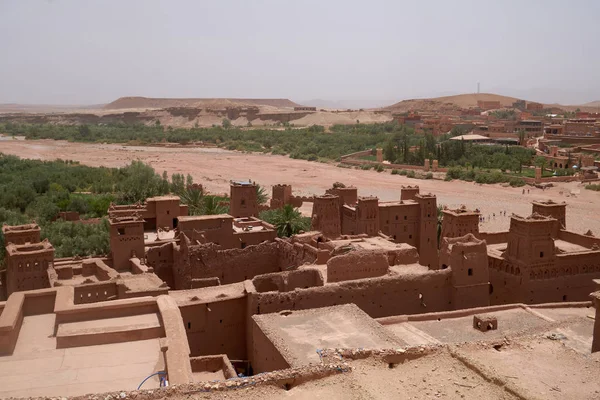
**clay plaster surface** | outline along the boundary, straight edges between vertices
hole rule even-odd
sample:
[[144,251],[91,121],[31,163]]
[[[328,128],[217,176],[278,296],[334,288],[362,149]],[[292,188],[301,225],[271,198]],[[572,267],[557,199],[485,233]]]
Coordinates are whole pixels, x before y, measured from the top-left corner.
[[284,350],[284,356],[294,366],[312,363],[318,363],[320,359],[316,350],[326,348],[387,348],[397,346],[397,341],[383,329],[372,321],[368,315],[353,304],[300,311],[294,311],[289,314],[285,313],[278,313],[253,316],[260,324],[262,330],[280,351]]
[[[0,357],[0,397],[53,396],[69,396],[113,390],[134,390],[145,377],[156,371],[163,370],[159,340],[155,339],[114,344],[61,349],[56,349],[56,339],[53,335],[55,314],[25,316],[15,350],[12,355]],[[159,387],[158,379],[151,378],[144,384],[145,388]]]

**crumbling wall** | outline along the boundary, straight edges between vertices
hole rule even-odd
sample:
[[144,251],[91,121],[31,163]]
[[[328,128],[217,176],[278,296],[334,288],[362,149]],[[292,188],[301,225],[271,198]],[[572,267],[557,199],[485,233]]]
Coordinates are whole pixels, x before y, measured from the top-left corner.
[[451,297],[451,286],[450,281],[451,269],[439,271],[430,271],[418,274],[407,274],[399,276],[387,276],[376,278],[328,284],[324,286],[285,292],[251,293],[249,299],[249,307],[251,314],[261,314],[277,312],[284,310],[298,310],[354,303],[373,318],[402,314],[412,314],[437,311],[445,311],[454,309]]
[[173,243],[167,243],[160,246],[150,247],[147,249],[145,257],[147,265],[153,268],[155,274],[171,288],[175,288],[175,283],[173,275],[173,265],[174,261],[173,250]]
[[305,288],[317,286],[323,286],[324,282],[323,278],[319,270],[315,269],[303,269],[301,270],[289,271],[278,273],[259,275],[253,278],[252,282],[258,292],[278,291],[283,292],[291,291],[297,288]]
[[191,258],[192,262],[192,279],[202,278],[219,277],[221,284],[225,284],[244,281],[257,275],[279,271],[278,249],[276,243],[264,243],[254,246],[250,246],[244,249],[238,249],[218,250],[217,246],[210,244],[194,246],[190,247]]
[[293,267],[297,267],[303,264],[307,263],[311,264],[316,262],[320,250],[318,250],[306,243],[295,242],[279,239],[276,241],[278,249],[278,264],[280,269],[283,269]]
[[387,274],[389,269],[387,253],[383,250],[366,250],[361,251],[351,251],[345,254],[336,256],[331,258],[327,261],[327,282],[336,282],[376,277]]
[[184,235],[181,246],[175,248],[174,266],[173,270],[176,289],[188,289],[192,287],[192,280],[211,278],[218,278],[221,284],[240,282],[258,275],[279,271],[279,251],[277,242],[263,243],[243,249],[234,249],[220,250],[218,246],[214,244],[191,245]]
[[209,303],[203,303],[181,306],[180,308],[192,356],[212,355],[216,353],[226,354],[231,359],[241,360],[247,359],[246,346],[246,297],[231,299],[222,298],[222,300]]

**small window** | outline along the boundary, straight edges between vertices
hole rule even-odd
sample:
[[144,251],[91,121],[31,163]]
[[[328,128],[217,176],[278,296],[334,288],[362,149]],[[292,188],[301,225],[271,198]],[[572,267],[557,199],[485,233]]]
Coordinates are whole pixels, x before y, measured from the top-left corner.
[[241,203],[242,206],[245,205],[245,199],[243,199],[242,198]]
[[405,220],[407,220],[407,216],[405,214],[404,219]]
[[398,220],[398,216],[396,214],[395,219],[396,220]]
[[170,214],[170,210],[167,210],[166,213],[168,216]]
[[242,249],[246,248],[247,244],[244,242],[242,242],[241,245],[241,249]]
[[468,276],[472,276],[473,275],[473,271],[472,268],[469,268],[468,271]]
[[117,228],[117,231],[118,235],[124,235],[125,233],[125,229],[123,228]]
[[409,237],[409,239],[412,239],[412,234],[410,234]]
[[188,330],[191,329],[191,322],[188,322],[187,325]]
[[543,252],[540,252],[540,258],[543,258],[544,254]]

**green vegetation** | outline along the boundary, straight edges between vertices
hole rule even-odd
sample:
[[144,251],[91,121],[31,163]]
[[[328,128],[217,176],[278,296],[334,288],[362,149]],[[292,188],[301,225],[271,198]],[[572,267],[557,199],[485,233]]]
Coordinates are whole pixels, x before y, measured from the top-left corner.
[[[67,126],[44,124],[24,124],[8,123],[0,124],[0,131],[15,135],[23,135],[30,140],[46,138],[85,142],[98,142],[148,144],[165,142],[182,144],[195,143],[213,144],[230,150],[266,152],[312,161],[335,160],[346,154],[382,147],[385,159],[395,164],[423,165],[425,159],[438,159],[440,167],[459,167],[506,172],[521,174],[523,165],[528,166],[532,164],[533,150],[521,147],[496,145],[487,146],[446,139],[464,133],[458,128],[453,128],[449,134],[436,137],[430,134],[417,135],[412,128],[393,122],[378,124],[334,125],[326,132],[324,127],[316,125],[307,128],[293,129],[289,126],[281,130],[232,127],[230,120],[224,119],[222,125],[206,128],[176,129],[155,124],[148,126],[140,124],[122,124]],[[159,177],[151,171],[144,171],[142,166],[131,166],[131,170],[138,169],[129,180],[119,183],[120,187],[109,190],[90,190],[95,193],[119,193],[116,201],[130,202],[147,197],[146,192],[166,191],[168,184],[165,176]],[[372,168],[379,172],[383,171],[382,167],[364,163],[359,168],[367,170]],[[400,171],[395,173],[415,178],[415,172]],[[148,180],[149,184],[142,185],[130,179]],[[362,158],[370,161],[376,157],[372,154]],[[109,185],[101,180],[98,185]]]
[[470,169],[459,167],[450,167],[446,175],[446,180],[458,179],[466,181],[473,181],[477,183],[484,184],[507,183],[514,187],[524,186],[525,182],[522,178],[505,174],[497,170],[495,171],[488,171],[480,169]]
[[289,237],[302,231],[306,231],[310,230],[311,220],[309,217],[303,217],[298,209],[287,203],[283,208],[280,209],[264,211],[259,214],[259,218],[275,226],[279,237]]
[[498,119],[509,120],[515,120],[517,119],[517,115],[514,109],[507,109],[503,110],[499,110],[491,112],[490,115],[492,115],[498,118]]
[[[181,197],[181,203],[188,205],[188,209],[189,215],[214,215],[228,213],[230,208],[222,204],[230,200],[226,197],[206,194],[201,188],[200,186],[193,185],[193,178],[188,174],[186,181],[189,183],[184,187],[175,188],[171,191]],[[176,173],[173,178],[175,179]]]
[[596,191],[600,191],[600,184],[589,184],[585,186],[585,189],[590,190]]
[[213,144],[230,150],[268,152],[275,154],[288,154],[293,158],[312,160],[324,159],[334,160],[343,155],[381,146],[396,133],[402,132],[410,136],[409,141],[411,145],[419,142],[419,138],[411,129],[394,122],[379,124],[336,125],[326,132],[324,127],[316,125],[307,128],[295,129],[288,127],[284,130],[239,128],[231,126],[224,120],[222,125],[209,128],[176,129],[155,124],[151,126],[136,124],[86,125],[74,126],[43,124],[24,124],[8,123],[0,124],[0,131],[13,135],[22,135],[29,139],[50,139],[89,142],[148,144],[164,142],[186,144],[194,142]]
[[[97,224],[84,224],[61,221],[54,221],[60,211],[77,211],[83,219],[105,217],[111,202],[122,204],[141,202],[147,198],[172,192],[181,194],[186,186],[194,183],[190,175],[186,178],[179,174],[174,174],[169,182],[166,172],[160,177],[150,166],[135,161],[123,168],[96,168],[79,165],[77,162],[60,160],[52,161],[27,160],[0,153],[0,224],[17,225],[36,221],[40,226],[42,239],[48,238],[54,246],[56,257],[97,255],[109,253],[108,222],[105,218]],[[0,264],[4,258],[4,238],[0,232]],[[205,205],[206,210],[215,210],[212,205]],[[220,207],[221,198],[217,198],[216,204]],[[82,134],[87,135],[86,130],[82,130]],[[223,211],[217,207],[216,211]]]

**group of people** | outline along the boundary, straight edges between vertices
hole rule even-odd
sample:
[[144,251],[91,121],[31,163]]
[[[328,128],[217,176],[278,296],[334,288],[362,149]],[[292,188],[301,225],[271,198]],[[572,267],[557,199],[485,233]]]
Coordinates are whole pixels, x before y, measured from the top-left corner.
[[[491,217],[488,213],[487,217],[482,215],[479,216],[479,222],[482,223],[488,221],[488,223],[491,219],[491,218],[495,219],[496,217],[496,213],[492,213]],[[506,216],[506,210],[503,210],[499,212],[499,216]]]

